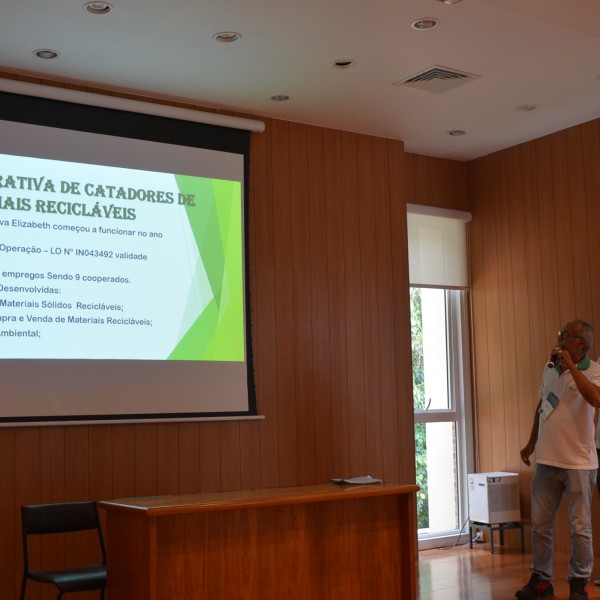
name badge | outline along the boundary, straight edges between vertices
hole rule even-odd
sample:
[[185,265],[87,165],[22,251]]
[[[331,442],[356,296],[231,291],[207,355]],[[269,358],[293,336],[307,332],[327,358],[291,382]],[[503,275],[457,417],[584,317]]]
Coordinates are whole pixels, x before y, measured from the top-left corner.
[[538,411],[541,416],[546,420],[552,412],[556,407],[559,404],[560,400],[553,392],[550,392],[542,401],[541,405]]

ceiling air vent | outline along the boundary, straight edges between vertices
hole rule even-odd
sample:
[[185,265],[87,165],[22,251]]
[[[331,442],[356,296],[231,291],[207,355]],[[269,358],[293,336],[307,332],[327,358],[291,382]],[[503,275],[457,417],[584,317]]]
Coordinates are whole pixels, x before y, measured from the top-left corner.
[[395,82],[393,85],[404,87],[409,87],[423,90],[438,94],[448,91],[480,77],[481,76],[457,70],[439,66],[434,66],[427,69],[400,81]]

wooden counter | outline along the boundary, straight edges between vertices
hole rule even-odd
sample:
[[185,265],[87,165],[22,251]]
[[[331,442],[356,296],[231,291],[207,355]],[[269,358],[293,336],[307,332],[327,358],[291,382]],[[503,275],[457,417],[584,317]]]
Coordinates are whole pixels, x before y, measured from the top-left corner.
[[420,488],[410,485],[374,484],[363,486],[323,485],[176,496],[143,497],[100,502],[100,507],[106,511],[106,537],[108,557],[107,600],[297,600],[363,600],[369,598],[381,600],[410,600],[416,598],[416,527],[415,492]]

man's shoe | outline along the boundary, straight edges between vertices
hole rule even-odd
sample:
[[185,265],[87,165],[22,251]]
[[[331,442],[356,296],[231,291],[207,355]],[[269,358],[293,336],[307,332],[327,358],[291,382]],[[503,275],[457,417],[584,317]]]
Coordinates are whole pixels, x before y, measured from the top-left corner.
[[[542,580],[538,574],[533,573],[530,578],[529,582],[520,590],[515,593],[515,597],[521,600],[534,600],[537,598],[545,598],[554,596],[554,590],[551,582]],[[576,600],[573,598],[569,600]]]
[[570,591],[569,600],[588,600],[587,585],[587,581],[584,579],[579,579],[569,579]]
[[598,576],[594,581],[594,585],[599,586],[600,586],[600,576]]

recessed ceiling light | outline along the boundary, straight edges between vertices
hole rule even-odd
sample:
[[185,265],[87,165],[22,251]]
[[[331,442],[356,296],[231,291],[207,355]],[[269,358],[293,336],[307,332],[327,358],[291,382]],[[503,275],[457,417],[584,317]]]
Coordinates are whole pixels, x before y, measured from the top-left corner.
[[426,30],[434,28],[438,25],[438,21],[433,18],[422,18],[415,21],[411,25],[413,29],[420,30]]
[[286,101],[290,99],[290,96],[288,95],[274,95],[270,97],[271,100],[277,102],[281,102]]
[[223,31],[225,32],[220,32],[213,35],[213,39],[214,39],[220,42],[227,43],[235,42],[241,39],[241,34],[231,31]]
[[517,106],[517,109],[523,111],[532,111],[537,109],[539,105],[533,104],[525,104]]
[[333,62],[331,66],[335,68],[342,69],[350,68],[356,64],[354,60],[350,59],[338,59]]
[[466,134],[466,131],[462,130],[451,130],[447,132],[448,135],[453,136],[461,136]]
[[462,0],[437,0],[443,3],[448,5],[452,5],[457,3],[461,1]]
[[56,58],[60,54],[56,51],[51,49],[38,49],[34,51],[34,54],[38,57],[42,59],[46,59],[47,60]]
[[86,3],[82,6],[86,11],[92,14],[104,15],[109,13],[114,10],[114,6],[107,2],[95,1],[91,1]]

